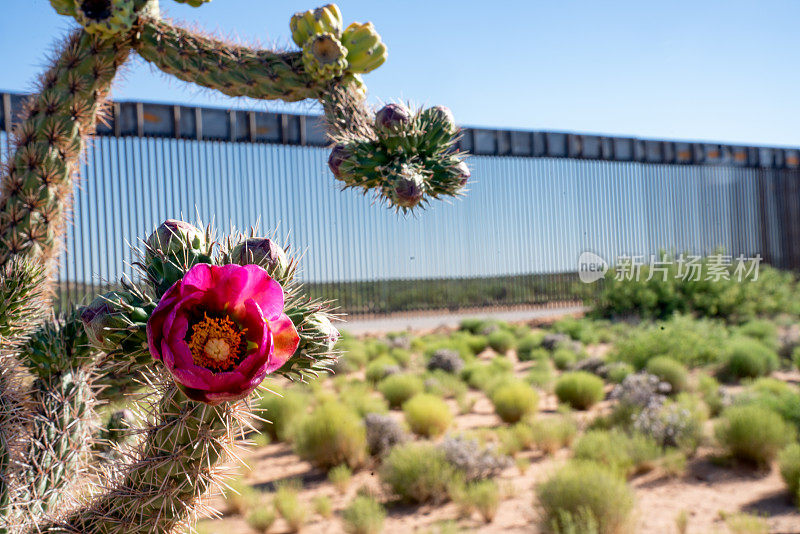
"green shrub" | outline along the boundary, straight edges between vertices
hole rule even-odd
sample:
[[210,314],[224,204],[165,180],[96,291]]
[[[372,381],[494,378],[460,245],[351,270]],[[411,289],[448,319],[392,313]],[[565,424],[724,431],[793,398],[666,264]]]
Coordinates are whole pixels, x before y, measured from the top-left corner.
[[274,509],[270,506],[259,506],[252,509],[246,516],[246,523],[251,529],[260,534],[266,534],[275,522],[276,516]]
[[724,518],[726,526],[731,534],[769,534],[770,530],[770,526],[768,522],[765,518],[745,513],[736,513],[729,515],[725,514]]
[[478,334],[482,330],[485,321],[483,319],[475,318],[465,318],[461,321],[459,329],[467,331],[473,334]]
[[319,515],[324,518],[330,518],[333,514],[333,508],[330,496],[324,495],[317,495],[313,500],[313,505],[315,512]]
[[463,395],[467,392],[468,387],[458,376],[439,369],[425,373],[424,388],[426,392],[445,398],[457,398]]
[[592,430],[583,435],[576,443],[574,451],[575,458],[581,460],[590,460],[604,465],[624,476],[640,473],[652,469],[657,458],[661,457],[661,447],[653,440],[640,434],[629,435],[622,431],[615,429],[610,431],[600,430]]
[[795,387],[776,379],[768,378],[761,378],[756,380],[741,394],[735,398],[735,405],[757,405],[771,410],[777,413],[796,428],[800,428],[800,394]]
[[565,334],[574,340],[580,341],[585,344],[594,344],[601,341],[601,337],[595,327],[594,321],[590,319],[584,318],[565,317],[553,323],[552,330],[556,332]]
[[610,383],[620,384],[628,375],[633,374],[635,370],[632,365],[624,362],[613,362],[608,365],[608,372],[607,377]]
[[366,369],[365,376],[367,381],[373,384],[377,383],[387,377],[392,369],[396,370],[399,366],[395,360],[387,354],[388,355],[382,355],[368,364]]
[[293,481],[289,481],[277,485],[274,497],[275,508],[288,525],[291,532],[299,532],[307,520],[307,509],[305,505],[301,503],[298,496],[299,484]]
[[521,338],[518,343],[517,348],[517,356],[520,361],[530,361],[536,359],[537,349],[540,349],[544,335],[544,331],[535,331]]
[[529,370],[525,378],[525,381],[532,386],[542,389],[546,391],[550,391],[552,387],[552,383],[554,379],[554,374],[549,359],[543,360],[536,360]]
[[375,393],[366,383],[362,382],[352,381],[340,389],[338,399],[345,405],[356,412],[359,416],[363,417],[369,413],[384,413],[388,411],[388,406],[386,400]]
[[759,406],[734,406],[725,410],[715,428],[717,439],[729,454],[736,459],[762,467],[767,466],[775,457],[780,449],[789,443],[794,435],[793,429],[775,412]]
[[429,442],[412,442],[395,446],[384,461],[379,472],[381,480],[399,497],[404,501],[414,503],[422,503],[429,502],[440,503],[446,500],[448,496],[448,490],[455,476],[455,470],[446,460],[444,451]]
[[339,492],[340,493],[345,493],[350,484],[352,477],[352,471],[345,463],[331,468],[328,473],[328,479]]
[[780,473],[791,495],[793,500],[797,500],[800,489],[800,444],[793,443],[781,451],[778,456],[778,462]]
[[598,402],[603,399],[604,394],[603,390],[604,386],[603,381],[598,377],[590,373],[582,371],[564,373],[557,381],[555,387],[555,393],[560,401],[569,404],[573,409],[586,410]]
[[419,377],[409,374],[395,374],[386,378],[378,384],[378,389],[387,401],[391,408],[399,408],[405,402],[417,394],[423,391],[424,386],[422,381]]
[[538,449],[548,454],[553,454],[562,448],[569,446],[575,438],[578,429],[576,423],[572,417],[564,415],[542,419],[537,419],[530,424],[532,444]]
[[357,414],[343,405],[332,402],[325,402],[315,409],[297,428],[295,443],[297,454],[302,458],[321,468],[326,469],[342,464],[352,467],[359,467],[366,457],[366,439],[364,426]]
[[364,495],[358,495],[354,499],[342,513],[345,532],[352,534],[379,534],[382,530],[386,514],[383,506],[372,497]]
[[246,514],[248,510],[257,506],[260,499],[259,492],[247,484],[241,479],[236,479],[229,484],[230,489],[225,492],[225,505],[224,510],[229,514]]
[[258,402],[258,408],[263,412],[259,415],[267,421],[260,423],[260,429],[268,434],[271,438],[282,441],[290,439],[295,425],[306,412],[309,401],[307,395],[298,393],[291,389],[284,389],[277,387],[270,387],[272,392],[265,392]]
[[565,347],[561,347],[553,351],[552,357],[555,367],[560,370],[566,370],[575,364],[578,359],[578,355],[570,349]]
[[682,364],[669,357],[663,356],[650,359],[646,367],[647,372],[657,377],[671,386],[671,393],[678,393],[683,391],[687,388],[688,382],[688,371]]
[[557,529],[565,527],[563,520],[565,513],[573,517],[579,517],[583,514],[590,515],[596,523],[598,532],[602,534],[615,534],[621,531],[627,522],[633,507],[633,493],[622,478],[607,468],[592,462],[573,462],[569,463],[537,487],[537,494],[543,511],[544,523]]
[[738,328],[738,334],[758,340],[772,350],[777,351],[779,347],[778,338],[778,333],[776,325],[770,321],[762,319],[754,319],[745,323]]
[[488,344],[494,351],[500,354],[505,354],[515,346],[515,339],[513,334],[505,330],[497,330],[488,335]]
[[342,352],[342,355],[338,358],[336,366],[337,373],[344,374],[358,370],[364,367],[370,359],[364,342],[351,338],[342,337],[336,345],[336,349]]
[[778,368],[779,360],[777,353],[755,339],[743,337],[739,337],[730,340],[726,348],[726,359],[724,371],[724,375],[730,379],[755,378],[769,374]]
[[486,523],[490,523],[494,520],[500,501],[500,491],[496,482],[490,479],[476,481],[461,485],[456,485],[457,489],[451,490],[454,499],[458,505],[461,511],[461,515],[469,517],[475,510],[479,513]]
[[796,346],[792,351],[791,355],[791,359],[793,364],[796,369],[800,369],[800,346]]
[[507,380],[513,377],[513,364],[508,358],[502,357],[495,357],[488,363],[484,363],[476,361],[465,365],[461,372],[461,378],[472,388],[481,390],[489,394],[494,386]]
[[523,382],[517,381],[512,381],[496,387],[492,394],[491,400],[494,405],[495,411],[502,420],[507,423],[515,423],[521,420],[522,418],[534,413],[538,410],[539,397],[535,390]]
[[644,369],[649,360],[661,356],[669,357],[689,367],[695,367],[718,363],[722,360],[725,341],[728,336],[727,329],[720,323],[705,319],[698,320],[688,316],[676,316],[668,320],[653,324],[645,324],[631,330],[627,336],[616,343],[610,359],[626,362],[638,369]]
[[407,423],[412,432],[419,435],[429,437],[441,435],[448,429],[452,422],[453,416],[446,402],[440,398],[430,394],[420,393],[403,404],[403,409]]
[[719,383],[714,377],[705,374],[701,374],[698,379],[698,391],[709,410],[711,416],[717,416],[723,410],[723,399]]

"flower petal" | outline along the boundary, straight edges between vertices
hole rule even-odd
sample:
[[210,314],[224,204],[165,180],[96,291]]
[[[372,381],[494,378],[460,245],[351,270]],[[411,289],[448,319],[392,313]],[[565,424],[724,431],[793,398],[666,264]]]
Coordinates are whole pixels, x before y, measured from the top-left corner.
[[295,353],[300,341],[299,335],[294,325],[289,317],[282,312],[276,320],[270,320],[269,325],[272,332],[274,350],[267,367],[267,372],[270,373],[279,368]]

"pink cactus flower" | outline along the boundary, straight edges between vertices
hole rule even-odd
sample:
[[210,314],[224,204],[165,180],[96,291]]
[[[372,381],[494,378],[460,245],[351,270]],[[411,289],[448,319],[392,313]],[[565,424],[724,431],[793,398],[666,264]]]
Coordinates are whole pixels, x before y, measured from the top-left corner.
[[284,295],[280,284],[271,278],[266,270],[256,265],[218,265],[198,264],[193,267],[163,295],[146,325],[149,349],[154,358],[162,362],[189,398],[213,405],[246,397],[271,373],[281,367],[294,353],[299,343],[299,336],[292,322],[284,312]]

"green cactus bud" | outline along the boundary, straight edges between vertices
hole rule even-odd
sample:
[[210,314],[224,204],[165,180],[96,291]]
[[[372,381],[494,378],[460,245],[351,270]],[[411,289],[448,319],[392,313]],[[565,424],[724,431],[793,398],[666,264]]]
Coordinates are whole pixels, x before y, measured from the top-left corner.
[[301,342],[308,353],[328,353],[332,352],[340,336],[340,332],[331,322],[327,313],[323,312],[316,312],[307,317],[300,331],[301,337]]
[[88,33],[97,35],[106,38],[129,31],[135,22],[136,16],[134,8],[134,0],[75,0],[75,17],[78,23],[82,25]]
[[51,5],[55,9],[58,14],[66,16],[75,16],[75,4],[74,0],[50,0]]
[[332,33],[337,37],[341,36],[343,24],[341,12],[336,4],[329,4],[322,7],[307,11],[295,13],[290,20],[290,28],[294,42],[301,48],[313,36],[324,33]]
[[229,255],[230,262],[240,265],[255,264],[262,267],[275,279],[282,283],[288,276],[293,275],[294,270],[283,248],[278,245],[273,239],[255,237],[246,239],[234,246]]
[[342,43],[347,50],[347,58],[350,71],[356,73],[368,73],[377,68],[385,62],[388,56],[387,49],[371,22],[359,23],[354,22],[347,27],[342,36]]
[[346,58],[346,50],[333,33],[327,32],[310,37],[303,46],[303,63],[308,73],[316,80],[330,80],[342,76],[348,64]]
[[388,187],[384,187],[384,194],[389,197],[394,205],[405,210],[411,209],[417,206],[421,201],[425,193],[425,178],[414,165],[403,164],[398,171],[394,172],[389,181]]
[[207,232],[183,221],[168,219],[157,228],[145,242],[145,266],[151,282],[159,297],[192,266],[198,263],[211,263],[210,252],[212,245]]
[[126,295],[120,292],[112,291],[96,297],[89,305],[81,309],[80,316],[84,326],[89,343],[98,350],[108,352],[116,350],[124,339],[129,335],[128,328],[130,324],[125,312],[125,305],[129,305]]
[[206,245],[206,236],[204,232],[193,225],[179,220],[167,219],[150,235],[146,242],[147,248],[149,253],[158,253],[167,256],[175,256],[181,254],[187,249],[194,250],[203,250]]
[[438,106],[424,109],[420,115],[420,122],[423,132],[422,137],[425,144],[432,149],[437,150],[443,145],[451,143],[458,130],[452,113],[449,108],[442,106]]
[[347,175],[347,167],[346,163],[353,160],[354,155],[352,149],[348,145],[338,144],[334,146],[328,159],[328,165],[335,178],[339,180],[344,180]]

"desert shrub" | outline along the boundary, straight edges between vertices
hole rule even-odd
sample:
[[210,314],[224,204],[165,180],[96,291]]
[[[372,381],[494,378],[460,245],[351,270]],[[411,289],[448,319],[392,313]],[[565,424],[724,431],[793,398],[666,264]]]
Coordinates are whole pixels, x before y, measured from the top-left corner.
[[685,390],[688,384],[688,373],[686,368],[680,363],[669,357],[661,356],[649,360],[646,367],[647,372],[670,384],[672,393],[678,393]]
[[792,443],[778,454],[778,462],[780,473],[791,495],[793,500],[797,500],[800,489],[800,444],[796,443]]
[[726,359],[723,374],[727,379],[755,378],[769,374],[778,368],[779,360],[777,353],[759,341],[745,337],[737,337],[729,341],[726,347]]
[[424,382],[424,391],[446,398],[458,398],[466,393],[468,388],[466,384],[456,375],[438,369],[427,373]]
[[545,333],[541,331],[535,331],[521,338],[517,345],[517,356],[520,361],[530,361],[535,359],[534,354],[535,356],[537,350],[541,348],[542,341]]
[[291,532],[299,532],[307,520],[307,509],[305,505],[301,503],[298,495],[299,485],[293,481],[288,481],[277,485],[274,497],[274,502],[276,510],[286,522]]
[[586,410],[598,402],[603,399],[603,389],[604,385],[602,379],[587,372],[581,371],[564,373],[557,381],[555,387],[555,393],[560,401],[568,404],[573,408],[581,410]]
[[395,347],[390,349],[389,354],[390,357],[395,360],[399,366],[404,368],[408,366],[412,356],[412,354],[409,350],[402,348]]
[[734,513],[736,514],[725,515],[724,520],[730,534],[769,534],[770,528],[768,521],[765,518],[745,513]]
[[345,374],[355,371],[364,367],[369,360],[369,355],[365,343],[350,337],[343,336],[336,345],[336,349],[341,351],[342,355],[337,360],[335,365],[337,374]]
[[488,344],[494,351],[500,354],[505,354],[515,346],[515,339],[513,334],[505,330],[496,330],[488,335]]
[[379,472],[381,480],[388,485],[392,492],[406,502],[419,503],[431,502],[440,503],[446,500],[448,496],[448,488],[454,479],[455,471],[451,464],[447,462],[444,451],[429,442],[411,442],[394,447],[384,461]]
[[276,516],[273,506],[257,506],[248,512],[245,518],[247,524],[251,529],[260,534],[266,534],[275,522]]
[[571,339],[579,341],[585,344],[593,344],[601,341],[601,336],[596,329],[594,322],[590,319],[584,318],[565,317],[553,323],[552,330],[556,332],[568,335]]
[[771,410],[777,413],[796,428],[800,428],[800,394],[795,387],[776,379],[768,378],[761,378],[756,380],[741,394],[734,399],[733,404],[738,405],[757,405]]
[[463,337],[464,341],[470,349],[474,355],[480,354],[482,352],[488,347],[488,340],[486,336],[480,335],[469,335]]
[[767,466],[775,457],[780,449],[789,443],[794,435],[793,429],[775,412],[759,406],[733,406],[725,410],[715,428],[716,436],[719,442],[730,455],[736,459],[762,467]]
[[562,347],[555,350],[552,355],[553,362],[556,368],[560,370],[565,370],[571,367],[578,359],[577,353],[565,347]]
[[364,420],[366,431],[367,444],[370,454],[380,456],[388,452],[391,448],[400,443],[407,441],[409,437],[395,418],[390,415],[385,415],[384,414],[367,414]]
[[363,341],[369,361],[372,361],[380,357],[388,354],[390,350],[390,346],[386,340],[371,337],[366,339]]
[[328,479],[340,493],[345,493],[350,484],[352,477],[352,470],[345,464],[337,466],[330,469],[328,473]]
[[633,374],[635,370],[632,365],[624,362],[613,362],[609,364],[608,363],[606,372],[608,380],[612,383],[619,384],[629,375]]
[[365,495],[358,495],[351,502],[342,512],[342,516],[345,532],[352,534],[379,534],[382,530],[386,514],[382,505],[372,497]]
[[800,346],[796,346],[792,351],[791,356],[792,363],[796,369],[800,369]]
[[464,318],[460,323],[459,329],[469,332],[473,334],[477,334],[482,331],[485,325],[486,320],[478,318]]
[[350,382],[339,391],[339,400],[345,405],[356,412],[359,416],[363,417],[369,413],[384,413],[389,409],[385,399],[375,394],[371,388],[366,383],[360,382]]
[[492,390],[494,386],[507,380],[512,377],[513,363],[505,357],[495,357],[488,363],[484,363],[476,361],[466,365],[462,370],[461,377],[471,388],[481,390],[488,393]]
[[431,371],[436,370],[441,370],[450,373],[458,373],[464,367],[464,361],[456,351],[445,349],[440,349],[432,354],[427,364],[427,369]]
[[607,468],[592,462],[573,462],[569,463],[537,487],[537,495],[543,511],[544,524],[560,530],[567,526],[563,523],[564,513],[574,518],[583,515],[588,515],[596,522],[597,532],[603,534],[615,534],[621,530],[628,520],[633,507],[633,494],[623,478]]
[[532,445],[538,449],[548,454],[553,454],[562,448],[570,445],[576,436],[578,428],[576,422],[572,417],[564,415],[533,421],[530,425]]
[[714,377],[705,374],[701,374],[698,379],[698,391],[709,410],[711,416],[716,416],[722,411],[724,404],[720,383]]
[[737,334],[755,339],[771,349],[777,351],[778,349],[778,333],[776,325],[771,321],[763,319],[754,319],[742,324],[737,330]]
[[575,444],[574,453],[575,458],[581,460],[590,460],[604,465],[624,476],[628,476],[652,469],[655,462],[661,455],[661,448],[658,443],[646,436],[639,434],[628,435],[627,433],[615,429],[610,431],[598,430],[592,430],[583,435]]
[[403,405],[403,412],[406,417],[406,422],[411,431],[418,435],[427,437],[436,436],[444,433],[450,426],[453,421],[453,415],[447,403],[437,396],[426,393],[420,393],[407,400]]
[[703,437],[703,424],[707,417],[706,412],[696,399],[685,394],[683,394],[676,399],[671,399],[660,403],[654,402],[646,406],[640,411],[632,416],[632,429],[654,440],[663,447],[676,447],[685,452],[691,454],[695,452]]
[[463,480],[469,482],[493,477],[498,475],[502,470],[510,465],[509,459],[499,453],[493,445],[481,446],[477,439],[460,436],[447,436],[439,446],[440,450],[444,452],[445,458],[460,474]]
[[654,324],[646,324],[631,331],[628,336],[617,342],[610,358],[629,363],[637,369],[645,368],[649,360],[661,356],[669,357],[689,367],[703,366],[721,361],[725,342],[728,336],[727,329],[720,323],[705,319],[698,320],[688,316],[676,316],[671,319]]
[[486,523],[492,522],[496,514],[500,501],[500,489],[495,481],[487,479],[458,485],[457,488],[451,490],[454,499],[458,505],[462,516],[468,517],[477,510]]
[[453,416],[446,402],[440,398],[430,394],[420,393],[404,403],[403,406],[405,417],[410,429],[416,434],[428,437],[437,436],[445,432],[449,427],[453,420]]
[[549,359],[543,360],[536,360],[526,374],[525,381],[532,386],[548,391],[551,391],[554,375]]
[[308,405],[307,395],[298,393],[291,389],[272,387],[274,394],[266,391],[258,403],[258,409],[263,411],[260,416],[267,421],[260,423],[260,429],[274,439],[285,441],[291,438],[294,426],[302,417]]
[[379,383],[378,389],[392,408],[399,408],[405,402],[417,394],[423,391],[423,382],[419,377],[409,374],[396,374],[388,377]]
[[227,514],[238,514],[243,515],[250,509],[257,506],[260,499],[259,492],[247,484],[241,479],[237,479],[229,483],[230,489],[225,491],[225,505],[224,509]]
[[358,415],[343,405],[332,402],[325,402],[315,409],[297,428],[295,443],[297,454],[302,458],[321,468],[326,469],[342,464],[357,468],[365,459],[366,447],[365,429]]
[[515,423],[521,420],[522,418],[534,413],[538,410],[539,397],[535,390],[523,382],[517,381],[512,381],[497,386],[492,393],[491,400],[498,416],[506,423]]
[[368,364],[365,373],[365,377],[367,381],[374,384],[379,382],[388,376],[400,372],[400,367],[395,359],[388,355],[382,355]]

